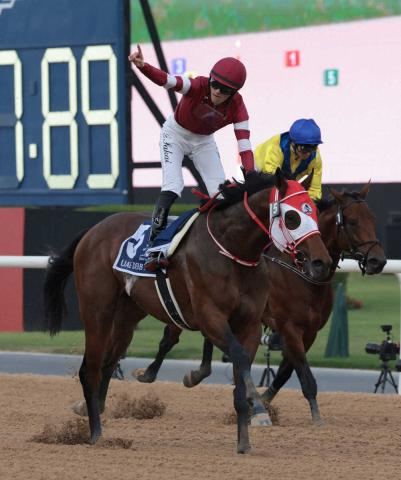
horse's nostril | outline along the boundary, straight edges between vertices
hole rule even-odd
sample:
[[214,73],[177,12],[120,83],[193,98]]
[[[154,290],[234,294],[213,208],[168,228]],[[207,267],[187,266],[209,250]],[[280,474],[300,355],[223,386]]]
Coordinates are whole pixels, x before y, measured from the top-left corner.
[[312,260],[311,265],[312,263],[312,270],[316,273],[314,274],[320,275],[323,273],[324,269],[324,264],[322,260]]
[[322,270],[322,269],[324,265],[323,261],[319,259],[317,259],[312,261],[312,267],[316,270]]

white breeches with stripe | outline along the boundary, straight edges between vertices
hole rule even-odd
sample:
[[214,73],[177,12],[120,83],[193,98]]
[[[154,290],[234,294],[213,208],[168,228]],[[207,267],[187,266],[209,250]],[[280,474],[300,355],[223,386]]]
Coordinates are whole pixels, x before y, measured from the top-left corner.
[[172,191],[181,196],[184,185],[182,166],[184,155],[187,155],[193,162],[195,167],[199,173],[203,180],[210,196],[217,192],[219,184],[225,182],[225,175],[215,140],[213,135],[205,135],[195,134],[180,126],[175,120],[173,116],[170,116],[163,125],[160,136],[160,153],[163,176],[161,191]]

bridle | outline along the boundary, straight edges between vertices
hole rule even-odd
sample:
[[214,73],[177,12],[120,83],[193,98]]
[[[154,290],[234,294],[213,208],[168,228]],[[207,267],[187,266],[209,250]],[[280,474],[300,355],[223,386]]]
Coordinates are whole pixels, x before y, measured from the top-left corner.
[[[368,257],[372,248],[377,245],[381,245],[378,239],[363,242],[355,244],[350,234],[345,221],[344,220],[344,210],[355,203],[365,203],[365,200],[361,199],[355,199],[344,206],[338,205],[336,216],[336,225],[338,233],[343,233],[346,239],[348,245],[348,249],[342,251],[340,257],[342,261],[345,258],[350,258],[356,260],[363,276],[365,275]],[[370,245],[365,252],[361,251],[359,247]]]
[[[263,251],[273,242],[277,244],[276,240],[272,233],[272,229],[273,219],[279,217],[281,232],[287,241],[286,245],[281,245],[284,250],[291,255],[293,261],[298,268],[302,267],[304,261],[302,252],[297,249],[298,245],[307,238],[313,235],[321,235],[317,227],[299,237],[294,239],[290,231],[286,226],[284,221],[281,217],[280,203],[298,194],[305,194],[304,190],[290,194],[279,200],[277,187],[274,187],[274,203],[269,202],[270,220],[269,229],[251,208],[248,201],[248,192],[245,190],[243,200],[245,210],[250,217],[266,235],[268,242]],[[218,204],[214,203],[208,211],[206,224],[209,235],[219,248],[219,253],[226,256],[237,263],[245,266],[254,267],[260,263],[260,258],[256,261],[251,261],[240,258],[228,251],[217,239],[213,234],[210,227],[210,218],[211,214]]]
[[[336,225],[338,233],[343,232],[348,245],[348,250],[342,250],[339,256],[342,260],[345,258],[350,258],[357,261],[362,274],[365,275],[368,256],[372,248],[377,245],[381,245],[378,239],[366,241],[356,244],[353,240],[351,235],[344,220],[344,210],[355,203],[367,203],[362,199],[355,199],[343,207],[338,202],[338,206],[336,214]],[[316,281],[311,278],[301,270],[276,257],[271,257],[266,253],[262,255],[270,261],[279,265],[291,271],[310,283],[317,285],[322,285],[330,283],[332,281]],[[366,245],[370,245],[365,253],[359,250],[361,247]]]
[[[211,231],[209,219],[212,212],[218,204],[213,204],[211,208],[208,210],[207,217],[207,229],[209,234],[215,243],[219,248],[219,253],[226,256],[236,262],[244,266],[253,267],[257,266],[260,262],[260,258],[256,261],[251,261],[242,259],[231,253],[218,241]],[[262,230],[267,236],[270,240],[269,231],[262,221],[258,218],[254,211],[250,207],[248,201],[248,193],[249,192],[245,191],[243,200],[246,211],[250,217]]]
[[[298,249],[298,247],[301,243],[309,237],[315,235],[320,235],[318,228],[317,223],[305,233],[294,235],[294,231],[290,230],[286,225],[283,219],[280,204],[285,204],[285,201],[297,195],[306,195],[304,190],[292,193],[279,200],[278,195],[278,190],[275,189],[274,194],[274,198],[270,205],[270,222],[269,233],[272,243],[281,251],[290,255],[294,264],[299,270],[303,269],[305,261],[305,253]],[[280,240],[277,236],[273,234],[274,224],[277,220],[282,236]],[[307,221],[311,220],[307,217]]]

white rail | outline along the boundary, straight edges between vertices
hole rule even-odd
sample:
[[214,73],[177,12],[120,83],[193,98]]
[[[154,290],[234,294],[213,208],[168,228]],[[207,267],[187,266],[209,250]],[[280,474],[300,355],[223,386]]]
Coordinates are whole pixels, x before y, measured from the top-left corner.
[[[46,268],[49,257],[47,256],[0,256],[0,268]],[[388,260],[383,272],[387,274],[401,274],[401,260]],[[340,271],[345,272],[360,272],[357,261],[347,259],[339,263]]]
[[[47,267],[49,256],[0,256],[0,268],[26,268],[43,269]],[[400,299],[401,297],[401,260],[396,260],[392,259],[387,261],[387,263],[382,273],[391,274],[395,274],[398,279],[400,287]],[[359,267],[357,262],[352,260],[345,260],[339,263],[341,272],[360,272]],[[398,383],[398,392],[401,396],[401,374],[400,372]],[[400,309],[400,345],[401,343],[401,307]]]
[[[401,260],[395,260],[391,259],[386,261],[387,263],[382,273],[391,274],[389,273],[396,274],[401,274]],[[347,259],[339,263],[340,271],[345,272],[360,272],[357,261]]]
[[46,269],[49,257],[47,256],[0,256],[0,267],[5,268],[25,268]]

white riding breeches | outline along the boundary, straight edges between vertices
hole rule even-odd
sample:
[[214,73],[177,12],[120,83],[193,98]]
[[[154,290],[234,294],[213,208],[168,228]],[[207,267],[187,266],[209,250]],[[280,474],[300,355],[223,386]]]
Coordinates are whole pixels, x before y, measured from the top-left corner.
[[217,192],[219,184],[225,182],[225,175],[218,150],[213,135],[205,135],[195,134],[180,126],[175,120],[173,116],[170,116],[163,125],[160,136],[160,152],[163,177],[161,191],[173,191],[180,197],[184,186],[182,167],[184,155],[186,155],[193,161],[194,165],[204,182],[210,196]]

